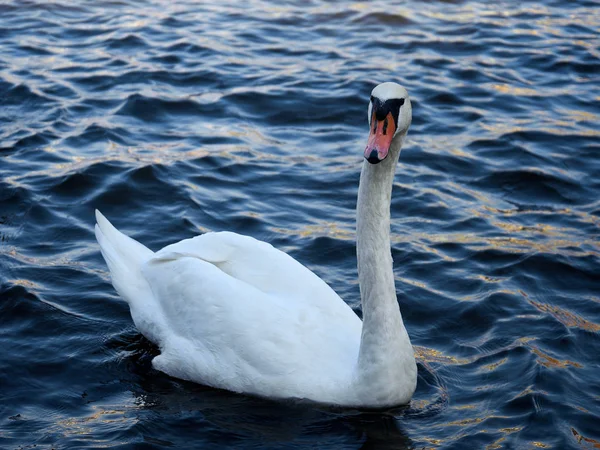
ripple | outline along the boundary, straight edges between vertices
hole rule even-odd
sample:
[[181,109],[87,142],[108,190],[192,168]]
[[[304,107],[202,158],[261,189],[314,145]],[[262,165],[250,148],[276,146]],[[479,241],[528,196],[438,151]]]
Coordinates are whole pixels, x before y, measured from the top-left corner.
[[[9,448],[129,446],[188,447],[327,448],[591,448],[598,444],[597,356],[600,352],[599,279],[600,245],[598,76],[600,69],[595,2],[535,1],[513,6],[467,1],[425,1],[417,8],[402,2],[343,3],[251,0],[245,4],[116,0],[99,4],[9,1],[0,5],[0,312],[0,384],[2,446]],[[360,315],[354,241],[356,196],[362,153],[367,136],[365,107],[372,86],[387,79],[402,82],[412,95],[413,121],[397,171],[392,202],[392,244],[398,300],[419,361],[418,389],[410,408],[381,412],[339,411],[245,397],[172,379],[152,369],[151,360],[158,350],[134,330],[127,305],[116,296],[93,236],[93,212],[98,207],[124,231],[154,249],[205,231],[227,229],[269,241],[321,275]]]
[[353,22],[363,25],[376,25],[396,27],[410,24],[414,23],[411,20],[399,14],[392,14],[388,12],[374,12],[361,15],[353,20]]
[[176,115],[198,115],[202,114],[202,110],[196,102],[189,100],[180,100],[178,101],[155,98],[150,98],[137,94],[130,96],[116,114],[130,116],[145,122],[160,122],[166,119],[165,114]]

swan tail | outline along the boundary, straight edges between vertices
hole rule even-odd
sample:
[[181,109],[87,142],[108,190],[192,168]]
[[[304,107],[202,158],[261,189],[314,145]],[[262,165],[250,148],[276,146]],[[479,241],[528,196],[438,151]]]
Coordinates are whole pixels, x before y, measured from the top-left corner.
[[147,296],[149,286],[141,271],[141,266],[152,257],[154,253],[143,245],[117,230],[97,209],[96,216],[95,235],[101,249],[102,254],[111,274],[112,284],[119,294],[123,298],[131,305],[138,299]]

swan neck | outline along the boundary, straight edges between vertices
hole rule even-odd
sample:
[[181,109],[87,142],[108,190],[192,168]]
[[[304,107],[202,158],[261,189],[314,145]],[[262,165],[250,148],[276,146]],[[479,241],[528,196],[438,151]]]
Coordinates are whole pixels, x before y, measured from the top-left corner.
[[413,394],[416,383],[416,369],[413,350],[403,322],[396,295],[392,258],[390,244],[390,210],[392,187],[403,136],[395,137],[387,159],[376,165],[364,162],[361,174],[357,206],[357,250],[358,270],[363,316],[363,325],[358,363],[358,372],[359,384],[365,389],[369,390],[368,396],[379,396],[382,402],[389,401],[392,397],[396,403],[408,402]]
[[365,161],[361,173],[357,206],[357,249],[358,271],[363,309],[363,318],[367,318],[376,308],[380,303],[393,303],[397,307],[390,243],[390,209],[392,188],[401,142],[394,142],[398,148],[390,150],[390,156],[376,166]]

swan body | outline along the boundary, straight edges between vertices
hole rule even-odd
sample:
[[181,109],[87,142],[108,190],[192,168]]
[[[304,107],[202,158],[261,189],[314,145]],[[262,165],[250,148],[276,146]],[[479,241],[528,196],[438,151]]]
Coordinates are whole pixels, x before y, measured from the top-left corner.
[[404,88],[394,83],[384,83],[373,90],[369,107],[370,135],[361,176],[357,209],[357,246],[363,317],[362,322],[347,304],[319,277],[287,254],[262,241],[230,232],[212,232],[170,245],[155,253],[117,230],[100,212],[96,211],[96,236],[116,290],[129,305],[133,321],[140,332],[159,347],[161,352],[153,361],[153,367],[169,375],[227,390],[273,398],[301,398],[323,403],[356,407],[384,407],[409,403],[416,386],[416,366],[412,347],[402,320],[395,292],[389,236],[391,187],[401,145],[411,120],[410,100]]

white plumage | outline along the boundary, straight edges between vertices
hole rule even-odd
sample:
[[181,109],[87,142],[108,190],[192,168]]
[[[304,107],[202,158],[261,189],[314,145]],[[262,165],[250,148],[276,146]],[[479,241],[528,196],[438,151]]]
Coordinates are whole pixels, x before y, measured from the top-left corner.
[[[408,101],[408,107],[400,110],[396,136],[392,142],[389,158],[376,165],[364,162],[358,208],[359,222],[358,238],[359,267],[365,324],[327,284],[296,260],[266,243],[249,237],[227,232],[208,233],[170,245],[155,253],[117,230],[100,212],[96,211],[96,236],[111,274],[114,287],[130,307],[132,318],[139,331],[160,347],[161,354],[153,360],[153,367],[172,376],[220,388],[272,398],[302,398],[330,404],[377,407],[407,403],[415,390],[416,368],[412,348],[401,318],[394,290],[389,243],[389,207],[393,175],[403,137],[410,123],[410,102],[405,90],[396,84],[387,83],[375,89],[373,95],[384,85],[380,98],[400,96]],[[366,233],[378,235],[361,237],[361,213]]]

